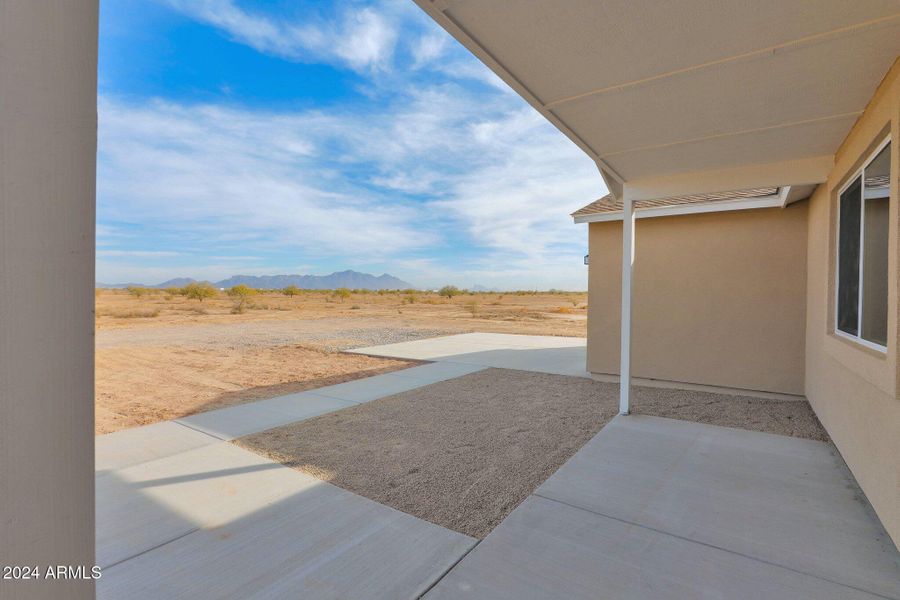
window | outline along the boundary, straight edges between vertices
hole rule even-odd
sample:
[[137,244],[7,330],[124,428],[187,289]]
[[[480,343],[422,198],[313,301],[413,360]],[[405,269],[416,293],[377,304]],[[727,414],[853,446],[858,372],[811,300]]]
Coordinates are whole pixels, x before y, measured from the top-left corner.
[[840,333],[882,350],[887,346],[889,205],[891,146],[886,141],[863,168],[840,192],[838,212],[837,301],[836,330]]

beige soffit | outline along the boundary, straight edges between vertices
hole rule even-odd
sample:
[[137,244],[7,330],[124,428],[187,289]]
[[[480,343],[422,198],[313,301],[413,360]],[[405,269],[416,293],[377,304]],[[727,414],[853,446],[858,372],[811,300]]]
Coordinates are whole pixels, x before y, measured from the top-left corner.
[[[821,183],[827,172],[824,168],[798,182],[784,179],[777,167],[792,161],[831,158],[900,52],[900,3],[896,0],[720,0],[712,4],[704,0],[648,3],[631,0],[568,0],[559,3],[540,0],[416,0],[417,4],[565,134],[596,162],[612,190],[618,196],[624,184],[646,188],[648,183],[681,174],[722,172],[751,165],[774,165],[741,187],[763,187]],[[693,191],[711,191],[699,185]]]

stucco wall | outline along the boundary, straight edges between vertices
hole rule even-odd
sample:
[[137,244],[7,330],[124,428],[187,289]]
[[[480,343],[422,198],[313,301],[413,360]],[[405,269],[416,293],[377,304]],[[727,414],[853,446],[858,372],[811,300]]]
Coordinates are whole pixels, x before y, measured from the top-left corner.
[[[0,565],[30,565],[43,569],[52,565],[93,566],[94,557],[93,394],[93,320],[97,30],[98,6],[96,0],[0,0]],[[92,582],[0,581],[0,598],[93,598]]]
[[[802,395],[804,386],[804,334],[806,291],[806,202],[800,202],[783,209],[762,209],[637,220],[633,297],[632,370],[636,377]],[[619,320],[621,285],[621,221],[589,224],[590,271],[589,276],[588,368],[592,373],[617,374],[619,369]]]
[[[810,200],[809,212],[806,395],[894,541],[900,545],[900,401],[898,397],[898,279],[898,233],[900,226],[898,215],[898,180],[900,174],[900,64],[896,62],[866,110],[837,153],[834,168],[826,184],[820,185]],[[861,165],[862,160],[886,134],[892,137],[892,177],[889,217],[891,238],[889,242],[888,350],[886,354],[864,348],[834,334],[834,269],[837,190]]]

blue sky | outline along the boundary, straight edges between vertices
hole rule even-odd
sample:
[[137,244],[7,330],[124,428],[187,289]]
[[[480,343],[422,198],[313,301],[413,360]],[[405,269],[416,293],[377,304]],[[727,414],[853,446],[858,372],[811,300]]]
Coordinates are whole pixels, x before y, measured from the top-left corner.
[[215,280],[235,274],[326,273],[347,268],[377,274],[388,272],[425,288],[451,283],[465,288],[476,284],[507,289],[586,288],[585,227],[573,225],[567,213],[606,193],[594,163],[408,0],[313,2],[278,0],[252,3],[233,0],[104,0],[101,4],[99,107],[97,281],[155,283],[178,275]]

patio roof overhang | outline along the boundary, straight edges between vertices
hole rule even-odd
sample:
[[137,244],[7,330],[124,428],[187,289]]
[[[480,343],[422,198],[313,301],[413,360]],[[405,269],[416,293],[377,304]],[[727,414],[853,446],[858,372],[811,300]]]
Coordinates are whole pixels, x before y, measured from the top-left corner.
[[621,324],[620,412],[628,415],[630,402],[632,284],[636,202],[734,190],[808,187],[825,181],[833,165],[833,157],[900,52],[900,2],[896,0],[720,0],[714,3],[699,0],[646,3],[629,0],[569,0],[560,3],[537,0],[415,0],[417,4],[594,160],[615,200],[621,202],[623,229]]
[[[814,185],[788,186],[698,194],[634,201],[635,218],[646,218],[744,210],[760,208],[783,208],[790,204],[808,198],[814,189]],[[585,223],[619,221],[623,220],[623,201],[609,194],[602,198],[578,210],[571,215],[576,223]]]
[[520,0],[477,2],[462,0],[416,0],[417,4],[480,59],[596,162],[612,194],[620,199],[625,185],[636,200],[727,190],[822,183],[836,151],[900,51],[900,4],[895,0],[761,0],[723,0],[713,4],[697,0],[649,5],[625,0],[569,0],[563,3]]

